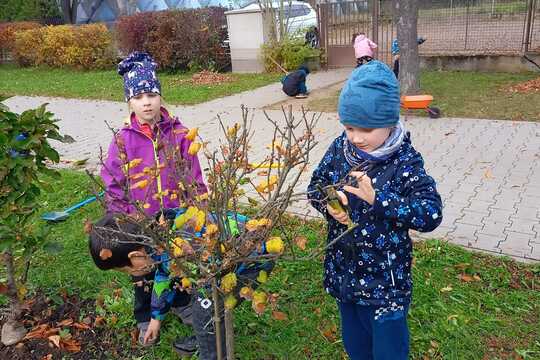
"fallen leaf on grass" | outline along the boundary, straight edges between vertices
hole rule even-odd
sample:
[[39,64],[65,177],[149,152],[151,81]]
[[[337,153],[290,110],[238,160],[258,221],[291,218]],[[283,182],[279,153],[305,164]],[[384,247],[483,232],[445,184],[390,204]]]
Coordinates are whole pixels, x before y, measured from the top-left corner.
[[450,292],[454,289],[450,286],[446,286],[448,287],[441,288],[440,291],[441,292]]
[[482,281],[481,280],[481,278],[477,275],[476,274],[471,276],[472,275],[464,274],[460,274],[458,277],[461,281],[466,282]]
[[319,329],[324,337],[330,342],[335,342],[337,338],[336,334],[337,332],[337,328],[336,324],[331,324],[325,328],[326,329],[322,330]]
[[297,236],[294,241],[295,241],[296,245],[302,250],[305,250],[306,248],[307,238],[304,236]]
[[287,320],[287,315],[285,313],[278,311],[273,311],[272,313],[272,317],[276,320],[282,321]]

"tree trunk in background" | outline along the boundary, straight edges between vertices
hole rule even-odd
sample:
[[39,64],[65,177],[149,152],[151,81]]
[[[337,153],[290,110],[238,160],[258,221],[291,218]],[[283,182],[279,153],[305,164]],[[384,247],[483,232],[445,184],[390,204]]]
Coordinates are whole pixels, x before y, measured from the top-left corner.
[[79,2],[78,0],[61,0],[60,5],[61,5],[63,17],[66,24],[74,24],[76,23],[77,15],[77,10]]
[[394,5],[395,17],[397,21],[397,37],[400,49],[400,66],[399,77],[402,95],[410,95],[419,93],[419,59],[417,38],[418,0],[410,0],[404,1],[394,0]]

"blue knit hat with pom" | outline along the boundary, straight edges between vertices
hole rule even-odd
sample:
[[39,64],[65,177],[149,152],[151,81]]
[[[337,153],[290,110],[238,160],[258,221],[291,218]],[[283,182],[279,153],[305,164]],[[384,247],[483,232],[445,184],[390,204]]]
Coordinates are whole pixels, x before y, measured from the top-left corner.
[[341,124],[364,128],[382,128],[395,126],[399,122],[400,104],[400,95],[399,84],[394,74],[387,65],[379,61],[373,60],[355,69],[351,74],[340,94],[338,106],[338,112]]
[[155,93],[161,95],[161,85],[156,75],[157,64],[149,54],[145,52],[132,52],[118,64],[118,73],[124,78],[124,91],[126,101],[135,96],[144,93]]

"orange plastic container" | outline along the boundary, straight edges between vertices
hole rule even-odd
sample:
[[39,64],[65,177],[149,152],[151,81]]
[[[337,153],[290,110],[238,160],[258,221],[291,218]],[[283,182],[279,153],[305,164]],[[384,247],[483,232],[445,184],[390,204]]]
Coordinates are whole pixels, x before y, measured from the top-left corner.
[[401,99],[401,107],[405,109],[427,109],[432,101],[433,101],[433,96],[429,95],[411,95],[407,96],[402,96]]

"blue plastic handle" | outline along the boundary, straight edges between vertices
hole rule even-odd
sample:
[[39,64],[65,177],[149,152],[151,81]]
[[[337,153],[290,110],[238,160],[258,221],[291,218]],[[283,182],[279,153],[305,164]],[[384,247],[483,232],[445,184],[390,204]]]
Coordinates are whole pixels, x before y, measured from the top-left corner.
[[[93,196],[86,199],[79,203],[78,203],[71,207],[65,210],[65,212],[69,213],[79,208],[96,200],[96,196]],[[103,191],[98,194],[99,198],[100,197],[104,195],[104,193]]]

